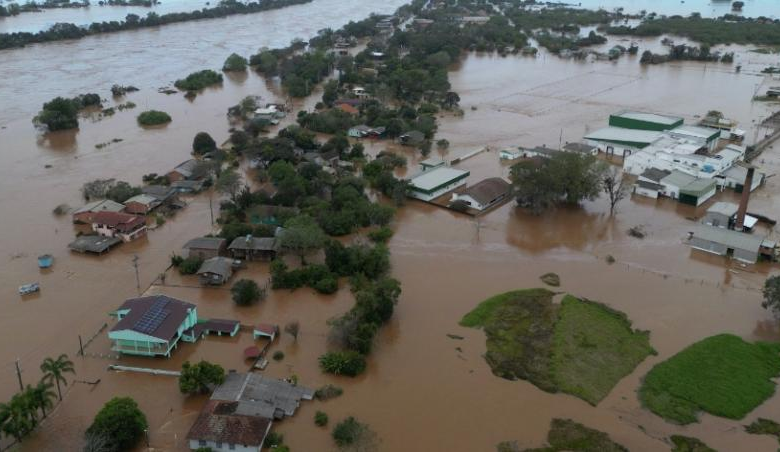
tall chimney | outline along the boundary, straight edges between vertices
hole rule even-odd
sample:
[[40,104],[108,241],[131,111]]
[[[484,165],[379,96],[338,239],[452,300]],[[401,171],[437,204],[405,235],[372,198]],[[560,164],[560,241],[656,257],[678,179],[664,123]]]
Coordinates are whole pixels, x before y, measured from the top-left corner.
[[737,214],[735,226],[736,231],[744,231],[744,223],[751,191],[755,167],[751,166],[747,168],[747,173],[743,187],[742,195]]

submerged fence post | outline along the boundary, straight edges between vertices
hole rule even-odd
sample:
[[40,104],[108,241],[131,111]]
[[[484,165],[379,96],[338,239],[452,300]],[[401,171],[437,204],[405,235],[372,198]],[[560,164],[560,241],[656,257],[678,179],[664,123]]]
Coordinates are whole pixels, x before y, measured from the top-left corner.
[[81,335],[78,335],[80,351],[80,355],[83,356],[84,356],[84,352],[82,339]]

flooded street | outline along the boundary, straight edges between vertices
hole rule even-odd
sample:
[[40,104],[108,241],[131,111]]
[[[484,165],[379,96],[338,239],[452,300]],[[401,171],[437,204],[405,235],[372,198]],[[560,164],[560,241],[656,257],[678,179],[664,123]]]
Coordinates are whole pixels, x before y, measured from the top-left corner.
[[[70,216],[55,217],[51,210],[60,203],[81,206],[79,189],[87,180],[112,177],[138,185],[144,173],[163,173],[189,157],[193,135],[206,130],[220,143],[228,137],[227,108],[249,94],[260,95],[269,102],[285,100],[277,86],[252,73],[226,77],[222,88],[208,89],[193,101],[157,93],[157,88],[200,68],[218,68],[231,51],[247,55],[264,46],[275,47],[375,12],[391,12],[404,2],[316,0],[311,4],[251,15],[187,23],[0,52],[0,205],[3,211],[0,244],[0,401],[7,400],[18,387],[14,363],[19,357],[24,384],[37,382],[42,359],[66,352],[75,363],[78,381],[102,380],[98,385],[70,384],[63,403],[20,447],[26,451],[80,450],[83,432],[102,405],[113,396],[133,396],[150,421],[150,445],[156,450],[187,451],[185,436],[205,399],[180,395],[175,377],[107,372],[109,363],[178,370],[183,361],[207,359],[229,369],[246,370],[242,350],[253,343],[250,332],[180,345],[171,359],[109,358],[110,346],[104,330],[86,347],[87,357],[76,356],[80,334],[85,340],[113,321],[107,314],[137,292],[132,257],[138,255],[142,291],[170,295],[197,304],[200,317],[233,318],[244,324],[301,322],[301,334],[296,342],[286,333],[272,349],[285,352],[285,360],[271,363],[265,373],[279,378],[296,374],[303,386],[341,385],[345,395],[327,402],[304,402],[296,416],[274,425],[294,452],[332,451],[330,431],[313,425],[315,410],[326,411],[333,423],[352,414],[379,434],[381,451],[492,451],[500,440],[517,440],[521,448],[542,446],[551,417],[568,417],[605,432],[633,451],[669,450],[663,440],[675,432],[695,436],[721,451],[775,451],[778,443],[771,436],[746,435],[740,426],[759,416],[777,419],[780,403],[778,393],[740,422],[704,415],[701,423],[679,428],[640,408],[636,393],[640,380],[651,367],[706,336],[728,331],[750,340],[780,340],[777,324],[760,305],[760,288],[767,275],[778,270],[765,265],[746,267],[689,249],[681,240],[703,211],[668,200],[626,199],[619,205],[617,217],[609,218],[605,199],[535,217],[509,203],[477,220],[422,203],[411,202],[397,212],[391,244],[393,275],[404,289],[392,321],[381,330],[366,373],[353,380],[322,374],[316,360],[326,349],[327,319],[347,311],[354,303],[345,280],[334,296],[319,296],[309,289],[271,292],[265,301],[251,308],[235,307],[228,290],[199,288],[196,279],[168,271],[165,286],[154,282],[187,240],[212,231],[208,193],[186,198],[188,206],[142,241],[122,245],[101,258],[71,254],[65,247],[75,236]],[[452,143],[443,156],[447,161],[488,145],[491,149],[458,164],[471,171],[470,184],[497,174],[508,178],[509,167],[498,160],[497,150],[506,145],[557,146],[605,125],[609,114],[625,107],[681,116],[690,124],[709,110],[720,110],[746,130],[749,144],[761,135],[755,125],[777,105],[749,102],[755,90],[773,83],[757,73],[775,58],[735,48],[742,73],[720,64],[678,63],[641,68],[636,57],[624,56],[615,63],[563,60],[543,52],[535,58],[472,54],[450,72],[450,80],[466,115],[440,118],[438,136]],[[540,286],[539,276],[548,271],[560,274],[563,291],[603,302],[626,313],[636,328],[651,331],[650,341],[659,354],[648,358],[595,408],[569,395],[545,393],[525,381],[510,382],[493,376],[484,360],[485,333],[457,326],[461,317],[485,298],[506,290]],[[98,121],[82,119],[79,131],[38,136],[30,121],[42,103],[53,97],[96,91],[106,98],[113,83],[137,85],[142,90],[125,98],[139,106]],[[780,181],[772,176],[752,198],[749,210],[780,217]],[[145,109],[165,110],[174,120],[162,129],[144,130],[137,126],[135,116]],[[757,159],[767,174],[780,173],[780,157],[777,144]],[[269,274],[267,264],[253,264],[233,277],[266,281]],[[20,300],[18,285],[40,280],[41,294]],[[40,273],[34,257],[48,252],[56,257],[52,271]],[[641,224],[649,235],[644,239],[629,237],[626,229]],[[372,156],[388,146],[385,141],[366,143]],[[642,48],[659,48],[658,39],[641,42]],[[116,138],[124,140],[98,150],[94,146]],[[734,200],[733,192],[719,193],[718,200]],[[746,1],[745,12],[766,2]],[[409,152],[409,173],[418,157]],[[465,337],[460,341],[447,338],[448,333]]]

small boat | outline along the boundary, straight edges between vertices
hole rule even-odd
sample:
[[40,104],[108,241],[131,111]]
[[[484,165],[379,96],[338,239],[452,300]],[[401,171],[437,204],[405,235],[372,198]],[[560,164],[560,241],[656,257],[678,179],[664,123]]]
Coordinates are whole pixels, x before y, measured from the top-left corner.
[[38,281],[34,283],[26,284],[19,287],[18,291],[20,295],[25,295],[37,292],[41,289],[40,288]]
[[49,254],[43,254],[45,255],[38,256],[38,262],[39,268],[50,268],[53,262],[53,256]]

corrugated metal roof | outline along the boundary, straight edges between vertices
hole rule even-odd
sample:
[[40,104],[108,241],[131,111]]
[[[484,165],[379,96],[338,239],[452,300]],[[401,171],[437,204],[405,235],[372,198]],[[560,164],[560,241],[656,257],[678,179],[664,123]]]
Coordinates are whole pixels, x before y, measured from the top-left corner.
[[626,142],[650,144],[656,140],[661,136],[662,132],[642,130],[629,129],[617,127],[607,127],[594,131],[583,138],[598,141]]
[[695,177],[677,170],[673,170],[669,175],[661,179],[661,183],[665,185],[671,185],[680,188],[686,186],[695,180]]
[[693,236],[708,241],[724,245],[731,248],[757,252],[765,238],[762,237],[717,227],[706,226],[702,225],[697,227],[693,232]]
[[642,121],[649,122],[671,125],[683,120],[683,118],[663,115],[659,114],[645,112],[631,111],[626,110],[613,115],[613,116]]
[[470,174],[468,171],[456,169],[451,167],[439,167],[434,169],[424,172],[412,178],[410,182],[413,187],[422,190],[429,191]]
[[707,209],[707,213],[716,213],[724,215],[730,217],[737,213],[738,209],[738,205],[734,203],[724,202],[720,201],[715,203]]

